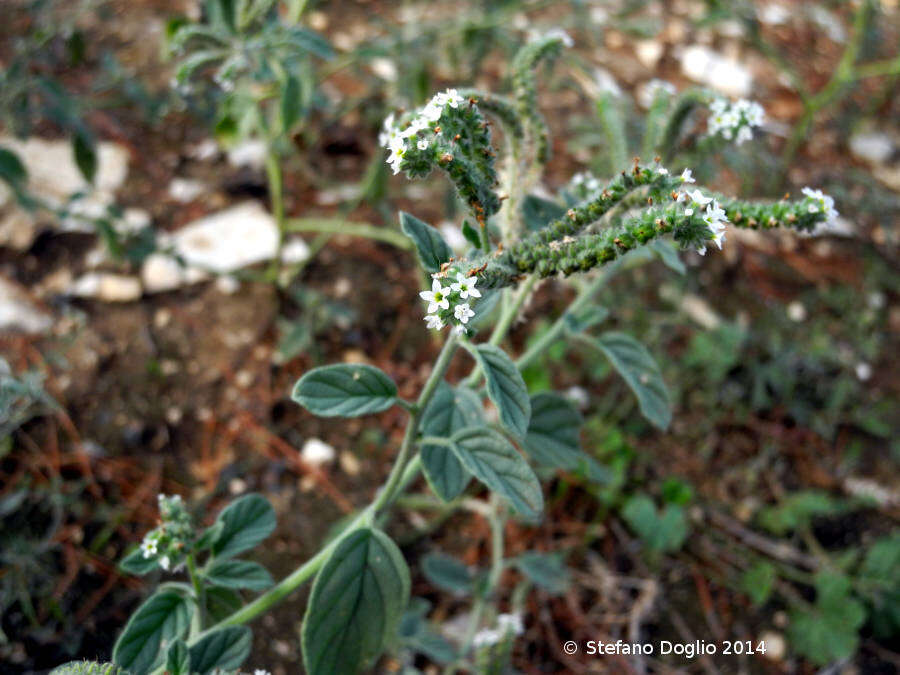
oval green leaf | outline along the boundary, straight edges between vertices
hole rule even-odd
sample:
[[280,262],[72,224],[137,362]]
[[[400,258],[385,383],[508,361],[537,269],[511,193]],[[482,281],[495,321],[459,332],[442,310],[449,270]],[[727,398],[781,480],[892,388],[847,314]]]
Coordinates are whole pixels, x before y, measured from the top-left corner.
[[179,639],[172,643],[167,652],[165,666],[166,675],[191,675],[191,664],[189,651],[187,645],[183,640]]
[[473,591],[477,572],[457,559],[440,553],[432,553],[425,556],[421,565],[422,572],[432,585],[440,589],[459,596],[469,594]]
[[600,335],[594,342],[623,378],[635,394],[638,400],[641,412],[647,420],[660,429],[666,429],[670,423],[672,414],[669,395],[658,365],[648,350],[631,336],[620,332],[607,332]]
[[268,537],[277,525],[274,510],[268,500],[258,494],[248,494],[231,503],[219,514],[217,521],[222,523],[222,528],[212,547],[213,556],[221,559],[228,558],[250,549]]
[[339,675],[358,672],[370,661],[380,654],[386,644],[395,634],[409,598],[410,580],[408,568],[399,549],[383,532],[372,528],[363,528],[348,534],[336,547],[317,576],[312,589],[302,628],[302,644],[304,664],[309,675]]
[[531,405],[526,385],[517,367],[502,349],[494,345],[482,344],[471,350],[486,376],[488,396],[498,409],[502,426],[521,439],[526,435],[531,414]]
[[545,466],[567,470],[573,470],[578,466],[581,456],[579,436],[583,420],[582,416],[570,401],[561,395],[550,392],[542,392],[531,397],[531,419],[524,440],[524,446],[527,453],[539,463]]
[[[424,435],[443,438],[449,438],[455,432],[465,427],[479,425],[483,421],[480,401],[473,391],[464,387],[454,388],[442,381],[422,416],[422,431]],[[422,445],[421,452],[424,473],[433,491],[444,501],[449,501],[460,495],[470,480],[471,475],[448,446],[440,445]]]
[[263,590],[274,584],[270,573],[261,565],[255,562],[239,560],[216,559],[205,572],[205,577],[208,582],[216,586],[235,589],[246,589],[256,591]]
[[252,637],[251,630],[245,626],[231,626],[211,632],[204,636],[195,644],[190,647],[190,654],[191,672],[206,675],[215,671],[235,671],[243,664],[250,652]]
[[194,600],[183,594],[172,590],[158,591],[142,604],[130,618],[113,649],[113,661],[124,669],[137,673],[149,672],[162,663],[165,654],[162,649],[163,643],[168,644],[184,635],[188,628],[195,607]]
[[363,364],[338,364],[316,368],[308,372],[297,382],[292,395],[293,400],[315,414],[326,417],[338,416],[343,417],[353,417],[383,411],[396,403],[397,388],[394,382],[378,368]]
[[528,464],[511,443],[501,433],[486,427],[470,427],[453,434],[450,446],[466,468],[490,489],[498,493],[508,501],[517,512],[530,519],[537,519],[543,509],[543,497],[539,481]]
[[414,244],[420,263],[427,272],[434,273],[439,271],[443,263],[448,261],[454,254],[437,229],[407,213],[400,211],[400,222],[402,231]]

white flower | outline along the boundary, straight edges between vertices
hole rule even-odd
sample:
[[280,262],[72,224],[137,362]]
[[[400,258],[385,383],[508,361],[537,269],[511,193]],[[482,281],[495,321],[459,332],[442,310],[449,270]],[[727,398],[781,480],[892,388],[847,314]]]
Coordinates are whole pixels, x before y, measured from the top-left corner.
[[658,167],[657,169],[657,173],[661,175],[668,175],[669,171],[664,167]]
[[692,208],[686,208],[684,212],[686,216],[692,216],[694,212],[694,209]]
[[725,211],[719,206],[717,202],[713,200],[712,203],[707,205],[704,220],[710,227],[727,222],[727,217]]
[[511,633],[515,635],[521,635],[524,631],[524,624],[521,614],[515,613],[517,614],[498,614],[497,621],[498,630],[504,634]]
[[690,168],[686,168],[682,173],[680,177],[683,183],[694,183],[696,182],[692,175],[692,171]]
[[458,305],[454,309],[454,317],[463,324],[467,324],[469,320],[475,313],[470,308],[469,303],[463,303]]
[[159,560],[159,565],[163,570],[168,571],[170,567],[171,563],[169,556],[163,555]]
[[436,314],[429,314],[424,317],[427,328],[435,330],[441,330],[444,326],[442,319]]
[[429,122],[436,122],[441,117],[443,110],[443,104],[435,100],[437,97],[434,98],[422,109],[421,114],[422,117]]
[[429,303],[428,312],[430,314],[434,313],[440,308],[445,309],[449,309],[449,301],[447,297],[452,289],[446,287],[442,287],[441,282],[434,278],[431,291],[423,291],[419,294],[422,299]]
[[449,89],[445,92],[444,97],[445,105],[448,105],[454,109],[458,108],[459,104],[463,102],[463,98],[461,97],[456,89]]
[[574,46],[574,42],[567,32],[559,28],[553,28],[545,34],[545,38],[554,39],[559,39],[565,47],[570,48]]
[[391,140],[398,135],[398,131],[394,125],[395,115],[392,113],[385,119],[383,123],[381,132],[379,133],[378,140],[380,146],[387,148],[389,145]]
[[753,134],[750,126],[742,126],[738,131],[735,140],[736,144],[739,145],[743,144],[745,141],[752,140]]
[[706,197],[702,194],[699,190],[695,189],[689,195],[692,201],[702,207],[713,201],[712,198]]
[[253,675],[271,675],[270,671],[263,669],[255,669]]
[[492,629],[482,629],[476,633],[473,639],[473,646],[477,649],[492,646],[496,644],[501,640],[503,636],[499,631]]
[[457,336],[461,336],[465,334],[466,334],[466,329],[463,325],[458,325],[453,327],[452,331],[453,335]]
[[451,289],[460,293],[460,298],[465,299],[470,297],[477,298],[481,298],[481,293],[475,287],[478,280],[474,277],[467,277],[461,273],[457,273],[457,283],[451,284]]
[[424,139],[420,139],[417,143],[417,148],[420,150],[424,150],[428,148],[428,141]]
[[158,549],[157,542],[153,539],[145,539],[140,546],[143,556],[143,558],[147,559],[151,557],[157,553]]
[[705,256],[705,255],[707,248],[704,244],[697,249],[697,253],[701,255],[701,256]]

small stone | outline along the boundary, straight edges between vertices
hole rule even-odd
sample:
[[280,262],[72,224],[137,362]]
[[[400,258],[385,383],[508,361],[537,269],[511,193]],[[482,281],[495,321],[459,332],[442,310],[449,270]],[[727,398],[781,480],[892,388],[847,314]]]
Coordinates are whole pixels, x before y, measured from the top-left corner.
[[130,302],[138,299],[143,295],[140,280],[130,276],[99,272],[93,272],[84,275],[74,282],[70,292],[75,297],[92,298],[107,302]]
[[31,334],[38,334],[48,331],[53,323],[52,317],[33,303],[26,292],[17,285],[0,278],[0,332],[10,331]]
[[787,314],[790,320],[797,322],[803,322],[807,316],[807,311],[803,303],[796,301],[792,301],[787,307]]
[[182,419],[183,415],[183,411],[177,407],[173,406],[168,408],[165,414],[166,419],[169,424],[173,425],[177,425]]
[[341,452],[339,458],[339,463],[342,471],[351,476],[355,476],[359,475],[361,469],[361,465],[357,457],[352,452],[344,450],[346,451]]
[[203,194],[207,189],[205,184],[199,181],[190,179],[176,177],[170,183],[168,189],[169,196],[174,200],[180,203],[187,203],[193,201]]
[[282,261],[288,264],[296,264],[304,261],[308,259],[310,254],[309,247],[303,239],[296,237],[285,242],[281,251]]
[[704,45],[692,45],[683,49],[680,54],[681,68],[684,75],[697,82],[702,83],[730,96],[737,97],[746,97],[750,95],[753,83],[753,79],[749,70],[738,61],[727,58],[722,54]]
[[260,170],[264,167],[267,153],[268,152],[266,143],[263,140],[252,139],[241,142],[227,151],[227,157],[228,163],[234,168],[249,167],[253,169]]
[[641,64],[650,70],[654,69],[662,56],[664,51],[664,46],[658,41],[654,39],[640,40],[635,43],[635,49],[636,55]]
[[397,68],[395,63],[390,59],[383,57],[375,57],[368,62],[373,73],[382,79],[387,82],[395,82],[397,79]]
[[301,451],[301,457],[307,463],[313,466],[321,466],[335,460],[336,452],[334,448],[317,438],[311,438],[306,441]]
[[895,146],[891,137],[884,133],[880,132],[857,133],[850,138],[849,145],[852,154],[857,157],[873,164],[883,164],[889,160],[895,151]]
[[858,379],[863,382],[867,381],[871,378],[872,374],[872,368],[870,364],[863,362],[858,362],[855,367],[855,373]]
[[224,275],[216,278],[215,285],[218,291],[226,295],[232,295],[240,290],[241,284],[238,279],[231,275]]
[[229,491],[232,495],[238,495],[244,493],[247,489],[247,483],[243,479],[239,478],[234,478],[230,480],[228,485]]
[[239,388],[245,389],[251,386],[254,380],[254,375],[251,371],[247,370],[240,370],[235,377],[235,382]]
[[765,658],[771,661],[782,661],[787,653],[787,645],[784,636],[780,633],[768,630],[760,634],[759,640],[765,644]]

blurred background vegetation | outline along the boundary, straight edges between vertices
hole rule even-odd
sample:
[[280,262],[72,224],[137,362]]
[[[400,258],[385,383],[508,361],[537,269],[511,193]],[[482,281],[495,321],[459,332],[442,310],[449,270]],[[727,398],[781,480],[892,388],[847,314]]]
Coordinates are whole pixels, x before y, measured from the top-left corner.
[[[509,58],[531,33],[561,27],[576,41],[545,80],[540,105],[553,130],[553,157],[539,199],[556,194],[578,170],[606,178],[656,144],[645,132],[660,90],[676,95],[694,86],[760,101],[767,112],[764,134],[741,146],[704,147],[699,119],[671,151],[710,188],[745,197],[777,199],[811,184],[834,196],[841,220],[816,236],[729,230],[725,251],[702,258],[689,253],[627,269],[610,280],[602,299],[607,323],[640,337],[660,363],[675,406],[671,429],[660,433],[638,414],[636,402],[602,358],[551,350],[524,373],[531,390],[565,389],[588,418],[584,445],[609,472],[601,489],[577,475],[559,475],[551,484],[545,522],[540,527],[510,526],[511,550],[563,548],[573,573],[568,591],[535,593],[512,662],[521,672],[625,672],[894,673],[900,668],[900,504],[898,223],[900,219],[900,10],[895,2],[637,0],[456,2],[264,2],[231,25],[208,3],[191,0],[5,0],[0,35],[0,658],[3,672],[40,672],[72,657],[108,658],[113,636],[141,597],[144,583],[119,573],[115,560],[155,522],[156,492],[180,493],[202,506],[256,489],[274,500],[281,525],[265,562],[277,575],[315,550],[330,524],[369,498],[402,432],[402,411],[330,426],[289,403],[290,386],[303,371],[325,362],[369,360],[414,390],[435,349],[414,308],[420,279],[397,228],[397,210],[409,210],[464,247],[454,195],[440,179],[415,184],[390,175],[376,136],[390,111],[419,105],[446,85],[506,91]],[[609,661],[566,656],[563,639],[767,640],[766,655]],[[487,526],[467,518],[426,534],[412,516],[396,525],[412,568],[436,548],[476,564],[486,557]],[[252,660],[276,673],[297,673],[299,610],[290,601],[259,623]],[[527,306],[527,321],[550,324],[562,305],[562,284],[541,284]],[[433,600],[437,615],[454,616],[457,603],[421,571],[414,576],[415,593]],[[428,673],[435,656],[425,653],[417,665]]]

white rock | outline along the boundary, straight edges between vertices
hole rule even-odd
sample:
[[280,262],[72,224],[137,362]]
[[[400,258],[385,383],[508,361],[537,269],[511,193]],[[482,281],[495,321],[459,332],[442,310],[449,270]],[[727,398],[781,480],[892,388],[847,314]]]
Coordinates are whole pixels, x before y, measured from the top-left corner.
[[142,293],[141,282],[136,278],[124,275],[100,272],[91,272],[80,277],[73,283],[70,294],[78,297],[93,298],[108,302],[129,302],[140,298]]
[[306,441],[301,451],[301,457],[307,463],[314,466],[320,466],[334,461],[336,454],[335,449],[331,446],[316,438],[311,438]]
[[232,166],[237,168],[247,166],[256,169],[262,169],[265,164],[267,149],[265,141],[255,139],[251,139],[242,142],[229,149],[227,155],[228,163]]
[[594,83],[600,93],[609,93],[617,97],[622,95],[622,90],[615,78],[608,70],[601,68],[594,69]]
[[19,286],[0,278],[0,332],[21,332],[31,334],[43,333],[51,328],[53,321],[50,315],[39,309]]
[[283,246],[281,254],[283,263],[294,264],[304,261],[309,258],[310,253],[309,248],[305,241],[299,237],[295,237],[285,242]]
[[180,203],[187,203],[196,199],[206,191],[206,185],[200,181],[184,178],[176,177],[170,183],[168,187],[168,194],[174,200]]
[[787,309],[787,314],[789,319],[795,322],[803,322],[807,317],[807,311],[805,305],[801,302],[795,300],[788,304]]
[[188,156],[199,161],[207,161],[215,158],[219,152],[219,147],[215,140],[211,139],[206,139],[189,148],[188,151]]
[[276,252],[278,236],[274,218],[255,202],[247,202],[206,217],[189,224],[166,239],[174,254],[182,259],[188,267],[183,267],[172,257],[158,252],[148,257],[143,266],[141,273],[145,289],[149,292],[169,290],[207,278],[209,272],[225,274],[272,258]]
[[232,295],[240,290],[240,280],[230,275],[216,277],[215,285],[217,290],[226,295]]
[[773,631],[765,631],[759,635],[760,641],[764,642],[766,650],[765,654],[765,658],[772,661],[782,661],[785,657],[787,653],[787,644],[784,636],[780,633]]
[[371,59],[369,63],[371,69],[376,75],[387,82],[395,82],[397,79],[397,68],[395,63],[390,59],[383,57],[376,57],[378,58]]
[[849,143],[852,154],[859,158],[874,164],[883,164],[893,155],[895,148],[893,140],[886,134],[881,132],[855,133],[850,139]]
[[780,25],[785,23],[791,18],[791,11],[785,5],[774,2],[766,4],[759,8],[757,13],[759,20],[763,23],[770,25]]
[[726,57],[720,53],[703,45],[692,45],[683,49],[680,56],[682,73],[693,80],[707,85],[725,94],[735,97],[744,97],[749,96],[753,82],[752,75],[746,67],[737,61]]
[[640,40],[635,43],[635,52],[638,59],[645,67],[651,70],[655,68],[663,54],[664,48],[662,44],[658,40],[652,39]]

